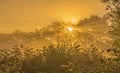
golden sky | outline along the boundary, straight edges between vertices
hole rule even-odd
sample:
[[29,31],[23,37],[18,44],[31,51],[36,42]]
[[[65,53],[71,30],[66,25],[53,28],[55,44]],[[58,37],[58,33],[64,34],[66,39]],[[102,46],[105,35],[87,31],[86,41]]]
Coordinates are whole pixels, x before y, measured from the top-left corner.
[[73,20],[76,21],[82,19],[83,19],[90,16],[91,15],[96,15],[96,14],[101,16],[102,15],[103,15],[105,11],[104,10],[104,5],[99,1],[101,0],[0,0],[0,32],[10,32],[17,29],[19,30],[26,31],[31,31],[37,28],[38,29],[39,29],[47,25],[51,24],[51,22],[56,20],[60,21],[64,20],[65,21],[69,21]]

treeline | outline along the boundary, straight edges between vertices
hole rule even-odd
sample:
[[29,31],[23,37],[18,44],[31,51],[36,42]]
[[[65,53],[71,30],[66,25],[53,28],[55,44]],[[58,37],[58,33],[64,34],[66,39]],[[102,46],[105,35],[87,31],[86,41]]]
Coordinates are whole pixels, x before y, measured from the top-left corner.
[[[39,30],[39,29],[34,30],[36,31],[29,32],[25,32],[18,30],[16,30],[9,34],[1,33],[0,34],[0,46],[1,46],[0,48],[8,48],[10,47],[6,47],[4,46],[11,45],[27,44],[28,44],[32,42],[37,41],[45,40],[47,38],[56,38],[57,34],[62,33],[64,33],[64,27],[60,24],[67,25],[67,23],[61,22],[53,22],[52,24],[44,28]],[[80,21],[79,22],[77,25],[73,25],[78,28],[76,29],[82,29],[83,33],[77,33],[82,35],[79,35],[78,38],[86,40],[84,39],[87,39],[89,36],[89,38],[93,37],[92,39],[94,39],[94,35],[95,37],[96,35],[98,39],[99,38],[104,37],[106,33],[108,30],[108,25],[107,25],[105,20],[107,20],[103,17],[100,17],[96,15],[94,15],[90,17]],[[79,36],[81,36],[84,38],[80,38]],[[77,32],[79,32],[78,30]],[[91,36],[92,34],[93,36]],[[87,41],[89,41],[88,39]]]

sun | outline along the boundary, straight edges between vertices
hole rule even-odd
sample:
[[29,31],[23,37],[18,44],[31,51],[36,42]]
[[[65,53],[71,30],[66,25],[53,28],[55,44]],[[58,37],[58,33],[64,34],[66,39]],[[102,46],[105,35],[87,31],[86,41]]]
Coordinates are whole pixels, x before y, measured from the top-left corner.
[[68,31],[72,32],[73,31],[73,27],[68,27],[68,29],[67,27]]

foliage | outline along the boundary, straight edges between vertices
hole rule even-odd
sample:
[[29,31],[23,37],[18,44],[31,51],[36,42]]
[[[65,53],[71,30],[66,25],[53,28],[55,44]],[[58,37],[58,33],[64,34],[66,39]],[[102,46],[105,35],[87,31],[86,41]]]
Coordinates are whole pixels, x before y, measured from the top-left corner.
[[[83,48],[78,44],[80,43],[74,43],[73,45],[69,46],[64,44],[60,44],[56,45],[50,44],[49,46],[45,47],[41,50],[36,49],[36,50],[31,48],[27,48],[23,46],[19,47],[16,46],[12,49],[0,49],[0,73],[89,73],[119,73],[120,64],[118,65],[116,59],[112,58],[107,58],[103,56],[104,51],[101,50],[96,48],[93,46],[89,48]],[[109,52],[112,50],[108,50]]]
[[106,16],[108,17],[108,21],[110,26],[111,26],[110,33],[111,36],[114,40],[114,44],[113,42],[114,47],[119,48],[120,48],[120,0],[102,0],[102,2],[106,4],[106,8],[107,12]]

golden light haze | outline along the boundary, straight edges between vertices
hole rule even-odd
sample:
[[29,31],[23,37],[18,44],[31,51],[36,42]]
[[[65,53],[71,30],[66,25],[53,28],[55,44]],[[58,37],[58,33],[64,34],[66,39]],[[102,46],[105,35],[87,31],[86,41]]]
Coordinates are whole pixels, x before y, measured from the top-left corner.
[[17,29],[19,30],[26,31],[31,31],[35,29],[39,29],[48,25],[51,24],[52,21],[57,21],[55,20],[69,22],[76,23],[78,20],[83,19],[90,16],[91,15],[100,15],[100,16],[104,14],[104,5],[99,1],[101,0],[0,0],[0,32],[5,32],[7,33]]

